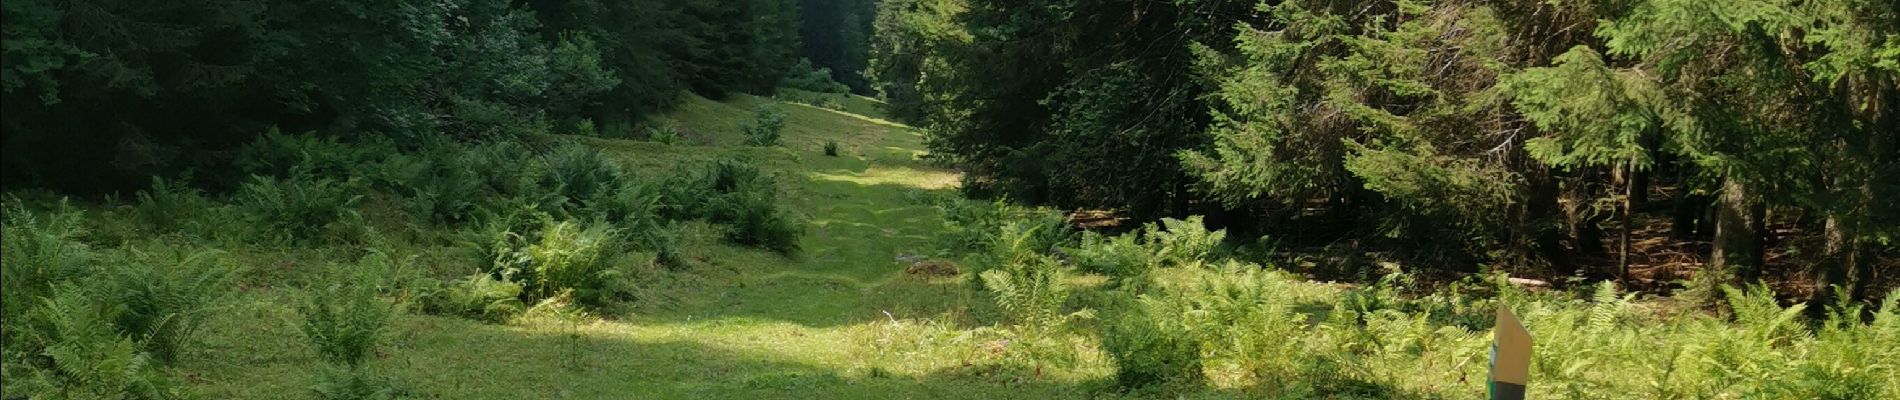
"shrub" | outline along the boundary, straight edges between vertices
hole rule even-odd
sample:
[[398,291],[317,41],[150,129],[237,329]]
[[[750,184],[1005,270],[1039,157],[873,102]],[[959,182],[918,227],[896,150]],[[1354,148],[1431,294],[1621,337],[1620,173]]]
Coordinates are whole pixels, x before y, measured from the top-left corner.
[[183,397],[183,391],[173,385],[133,340],[120,334],[112,325],[122,308],[89,298],[81,288],[71,284],[60,284],[52,289],[48,297],[35,299],[33,307],[20,319],[9,319],[8,336],[19,336],[21,351],[10,352],[6,367],[5,385],[8,397],[31,398],[166,399]]
[[188,178],[176,182],[153,176],[151,187],[136,194],[138,203],[133,209],[134,216],[142,223],[158,232],[176,232],[187,228],[196,221],[194,217],[214,207],[212,202],[203,196],[201,192],[190,186]]
[[540,189],[559,195],[570,215],[576,215],[581,208],[591,207],[594,201],[610,197],[628,185],[619,165],[605,160],[599,149],[585,145],[569,143],[558,147],[542,157],[543,166],[535,181]]
[[354,194],[357,186],[354,180],[341,181],[312,175],[300,170],[281,180],[270,176],[256,175],[242,185],[237,195],[237,202],[247,213],[256,228],[263,230],[268,238],[283,242],[311,242],[344,228],[340,223],[360,218],[352,207],[362,196]]
[[1073,264],[1082,270],[1123,279],[1139,276],[1150,267],[1150,253],[1138,240],[1137,235],[1128,234],[1109,236],[1090,231],[1083,232],[1078,247],[1070,253]]
[[1163,385],[1194,385],[1204,380],[1200,344],[1177,316],[1153,310],[1149,301],[1125,301],[1105,326],[1102,335],[1102,348],[1116,366],[1115,377],[1117,384],[1126,388],[1139,388]]
[[664,123],[656,125],[648,126],[644,130],[645,140],[666,145],[672,145],[680,143],[684,138],[681,127],[671,123]]
[[1030,257],[1016,260],[998,268],[982,272],[980,276],[985,288],[993,295],[996,303],[1024,332],[1026,337],[1038,338],[1050,328],[1064,324],[1068,318],[1061,311],[1069,296],[1066,270],[1055,261],[1044,257]]
[[779,87],[823,93],[844,93],[848,91],[848,87],[832,79],[830,68],[816,67],[807,59],[801,58],[798,63],[793,65],[791,69],[779,83]]
[[437,148],[413,154],[400,154],[389,157],[379,166],[377,177],[382,187],[394,194],[404,197],[403,207],[417,219],[437,223],[459,223],[478,205],[477,200],[490,196],[483,191],[484,182],[474,172],[460,163],[459,148]]
[[744,245],[763,247],[784,253],[795,252],[798,248],[797,237],[801,232],[800,223],[777,206],[776,186],[771,177],[752,165],[738,160],[725,159],[704,164],[695,168],[682,168],[665,181],[660,191],[660,214],[676,219],[705,218],[712,222],[726,225],[725,236],[727,240]]
[[228,294],[235,283],[236,271],[211,261],[209,251],[188,253],[175,251],[167,257],[155,256],[132,250],[123,258],[107,263],[108,267],[100,274],[95,297],[121,308],[113,322],[120,331],[135,339],[157,360],[167,362],[174,360],[214,310],[214,303]]
[[828,140],[824,145],[823,150],[824,155],[831,157],[835,157],[839,156],[839,145],[836,141],[832,140]]
[[392,307],[378,298],[373,287],[351,283],[358,277],[343,276],[309,289],[307,298],[298,308],[304,319],[300,328],[306,339],[321,359],[328,363],[353,367],[361,365],[372,355],[393,311]]
[[315,380],[309,388],[314,397],[320,400],[386,400],[412,398],[406,389],[393,379],[376,375],[371,369],[363,367],[343,367],[327,365],[318,369]]
[[1215,259],[1220,246],[1226,235],[1225,230],[1207,231],[1201,216],[1192,216],[1185,220],[1162,218],[1159,228],[1155,223],[1147,224],[1144,229],[1153,247],[1155,261],[1169,265],[1195,265]]
[[488,273],[479,273],[456,279],[423,299],[424,312],[455,315],[495,322],[503,321],[522,312],[524,308],[520,298],[523,293],[523,285],[511,281],[499,279]]
[[776,206],[775,197],[771,188],[755,186],[718,197],[715,203],[712,220],[727,225],[724,238],[737,244],[760,247],[787,254],[795,252],[800,248],[797,239],[802,230],[799,223]]
[[253,141],[239,149],[235,162],[241,171],[247,174],[280,177],[288,176],[300,169],[306,173],[330,177],[345,177],[362,165],[368,164],[383,150],[368,146],[354,146],[310,133],[300,134],[284,134],[274,126]]
[[576,122],[574,128],[575,134],[580,136],[595,137],[601,137],[600,133],[596,127],[595,123],[592,119],[584,118]]
[[779,144],[782,131],[786,124],[789,115],[776,107],[766,104],[761,104],[755,107],[751,120],[741,125],[741,130],[750,145],[757,146],[775,146]]
[[513,141],[497,141],[484,144],[470,146],[458,152],[459,163],[470,172],[488,191],[500,197],[522,196],[530,193],[525,177],[527,169],[531,163],[524,161],[531,159],[529,152]]
[[[77,239],[86,233],[83,223],[83,212],[73,209],[62,200],[57,209],[43,215],[28,209],[19,198],[8,197],[0,207],[4,212],[3,223],[0,227],[0,308],[5,311],[0,316],[5,321],[16,321],[43,298],[47,297],[55,284],[90,275],[91,250]],[[10,346],[14,335],[2,335]]]
[[610,281],[618,276],[618,272],[612,268],[611,257],[618,252],[619,232],[604,224],[583,224],[572,221],[560,221],[542,229],[537,240],[525,249],[526,271],[531,274],[528,286],[531,301],[545,299],[571,291],[575,299],[588,304],[602,304]]

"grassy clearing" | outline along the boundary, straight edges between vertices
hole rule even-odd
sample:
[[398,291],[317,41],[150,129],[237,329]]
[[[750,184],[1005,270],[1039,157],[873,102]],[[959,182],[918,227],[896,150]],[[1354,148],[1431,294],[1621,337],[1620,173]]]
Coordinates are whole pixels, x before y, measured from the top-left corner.
[[[595,307],[562,307],[568,299],[543,285],[499,322],[405,311],[394,313],[378,344],[350,374],[390,381],[384,393],[409,397],[472,399],[557,398],[1481,398],[1491,313],[1501,301],[1516,308],[1539,341],[1531,389],[1536,397],[1769,398],[1889,398],[1900,393],[1900,320],[1891,304],[1869,324],[1838,319],[1810,327],[1768,295],[1738,291],[1666,300],[1634,299],[1608,286],[1581,293],[1525,291],[1483,278],[1423,289],[1395,265],[1379,283],[1354,286],[1309,282],[1293,275],[1228,259],[1222,233],[1203,230],[1198,219],[1164,221],[1133,237],[1067,233],[1058,214],[1008,205],[951,200],[958,176],[922,161],[922,137],[904,126],[829,109],[743,96],[724,103],[695,98],[663,121],[711,139],[712,145],[566,137],[589,146],[556,148],[564,173],[533,176],[566,182],[594,182],[622,175],[668,186],[682,165],[741,158],[774,177],[774,201],[801,229],[795,252],[736,245],[719,217],[681,220],[676,230],[653,230],[637,220],[640,196],[573,195],[552,210],[576,209],[557,233],[580,235],[623,229],[661,232],[681,260],[668,265],[640,248],[560,265],[616,272],[610,283],[557,275],[595,293]],[[8,210],[8,261],[75,267],[62,252],[19,244],[74,242],[98,260],[139,260],[138,255],[178,249],[239,271],[230,294],[216,297],[194,335],[159,373],[202,398],[280,398],[339,381],[304,335],[312,293],[341,283],[375,290],[402,311],[434,298],[406,289],[418,282],[462,282],[489,264],[534,263],[595,254],[530,235],[520,239],[530,258],[514,261],[475,255],[454,240],[468,232],[445,230],[425,219],[454,219],[455,197],[436,198],[431,209],[377,190],[363,196],[293,195],[231,206],[183,190],[148,195],[140,204],[81,206],[82,219],[20,223],[15,215],[53,216],[57,201],[47,194],[14,193],[29,210]],[[745,146],[742,126],[762,102],[772,102],[789,117],[777,146]],[[307,231],[278,238],[244,238],[242,226],[281,220]],[[960,274],[908,274],[905,268],[920,258],[950,262]],[[320,208],[298,198],[354,204],[345,216],[273,211]],[[638,195],[652,186],[555,185],[561,192],[600,187]],[[83,230],[34,229],[63,223],[81,223]],[[324,185],[359,189],[370,183],[346,180]],[[838,157],[824,155],[825,143],[838,143]],[[485,316],[478,296],[468,317]],[[164,218],[196,209],[195,219]],[[464,230],[482,230],[481,216]]]

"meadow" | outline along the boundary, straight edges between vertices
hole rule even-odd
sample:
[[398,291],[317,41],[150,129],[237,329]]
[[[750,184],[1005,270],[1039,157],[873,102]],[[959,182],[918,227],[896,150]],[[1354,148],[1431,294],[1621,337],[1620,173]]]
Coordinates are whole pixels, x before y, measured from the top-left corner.
[[[930,161],[918,130],[882,118],[873,99],[839,94],[824,107],[750,96],[718,101],[695,97],[636,133],[544,135],[522,144],[440,143],[411,148],[273,132],[244,149],[245,180],[236,188],[202,190],[186,177],[160,181],[131,199],[70,200],[45,192],[11,191],[5,201],[6,398],[465,398],[1483,398],[1493,312],[1502,304],[1522,316],[1537,342],[1529,393],[1535,398],[1900,398],[1900,309],[1891,293],[1882,304],[1784,304],[1759,286],[1659,297],[1626,293],[1610,282],[1564,290],[1525,289],[1492,274],[1427,282],[1395,263],[1361,284],[1324,282],[1257,260],[1258,246],[1237,244],[1196,218],[1169,219],[1121,234],[1076,231],[1058,211],[958,197],[959,174]],[[1805,318],[1817,306],[1830,318]]]

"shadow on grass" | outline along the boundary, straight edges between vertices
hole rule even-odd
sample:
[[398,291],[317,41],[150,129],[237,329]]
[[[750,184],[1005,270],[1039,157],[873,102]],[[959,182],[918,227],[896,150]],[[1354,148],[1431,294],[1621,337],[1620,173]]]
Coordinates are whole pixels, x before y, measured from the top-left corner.
[[[1106,385],[1096,382],[1062,382],[1034,379],[992,378],[950,369],[915,375],[892,373],[873,366],[852,365],[848,360],[837,361],[842,365],[816,365],[797,359],[801,355],[745,349],[688,341],[657,339],[651,342],[615,332],[604,332],[595,327],[532,329],[490,325],[440,318],[425,318],[416,325],[416,333],[380,363],[415,390],[437,398],[474,399],[563,398],[602,399],[639,398],[653,399],[764,398],[811,399],[900,399],[904,398],[997,399],[1089,398]],[[786,351],[842,351],[846,349],[805,349],[782,349]]]

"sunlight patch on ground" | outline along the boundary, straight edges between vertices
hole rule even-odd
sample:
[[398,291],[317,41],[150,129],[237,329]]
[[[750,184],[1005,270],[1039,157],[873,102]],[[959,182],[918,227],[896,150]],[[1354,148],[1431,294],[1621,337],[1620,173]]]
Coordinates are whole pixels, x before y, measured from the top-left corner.
[[841,173],[813,172],[807,175],[816,180],[854,183],[862,185],[893,185],[908,186],[928,190],[946,189],[955,187],[961,178],[958,173],[902,167],[873,166],[860,173]]

